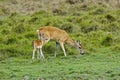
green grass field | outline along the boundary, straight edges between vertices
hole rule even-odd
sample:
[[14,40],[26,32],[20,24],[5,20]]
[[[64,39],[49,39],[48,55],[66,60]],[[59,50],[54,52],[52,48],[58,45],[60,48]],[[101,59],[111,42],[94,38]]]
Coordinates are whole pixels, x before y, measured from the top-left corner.
[[[119,0],[29,0],[31,1],[23,0],[0,0],[0,80],[120,80],[120,4]],[[54,26],[61,29],[65,30],[68,34],[73,40],[80,40],[82,44],[84,50],[86,54],[85,55],[81,55],[73,48],[68,45],[65,45],[66,50],[67,54],[67,57],[65,57],[60,47],[59,46],[56,59],[53,55],[55,48],[55,42],[51,41],[43,47],[43,52],[45,56],[45,59],[41,59],[40,61],[36,59],[33,62],[31,58],[32,54],[32,40],[38,39],[36,34],[36,30],[44,26]]]
[[45,59],[41,59],[39,62],[37,59],[33,61],[29,58],[27,59],[19,57],[15,58],[10,58],[6,60],[1,61],[0,64],[0,80],[119,80],[120,78],[120,63],[119,58],[120,60],[120,54],[113,52],[109,53],[103,53],[105,54],[98,53],[94,53],[90,55],[88,54],[82,55],[76,54],[78,55],[69,55],[66,57],[62,56],[57,56],[56,58],[52,56],[46,57]]

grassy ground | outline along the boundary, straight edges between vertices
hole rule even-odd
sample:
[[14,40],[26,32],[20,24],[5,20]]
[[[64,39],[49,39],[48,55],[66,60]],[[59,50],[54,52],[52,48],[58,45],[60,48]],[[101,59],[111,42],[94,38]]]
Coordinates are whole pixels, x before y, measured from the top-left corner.
[[105,54],[98,53],[94,53],[90,55],[89,54],[83,55],[68,55],[67,57],[61,56],[57,56],[57,58],[51,57],[53,56],[46,57],[46,59],[41,59],[39,62],[37,59],[33,61],[31,61],[31,58],[26,59],[24,58],[19,57],[15,58],[10,58],[6,60],[0,62],[0,80],[119,80],[120,78],[120,63],[119,58],[120,60],[120,54],[113,52],[109,53],[103,53]]
[[[120,11],[120,4],[118,0],[61,0],[29,0],[31,1],[23,0],[0,0],[0,80],[57,80],[120,80],[120,60],[119,62],[120,56],[120,15],[119,17]],[[83,48],[86,54],[84,55],[79,55],[77,51],[73,48],[65,44],[65,46],[67,53],[67,57],[63,57],[63,52],[59,47],[57,58],[54,58],[52,53],[54,52],[55,46],[55,42],[50,42],[43,47],[43,52],[47,58],[39,61],[37,59],[34,61],[31,60],[32,50],[32,46],[31,44],[32,40],[38,39],[36,34],[36,30],[43,26],[54,26],[64,30],[69,34],[71,38],[75,40],[79,40],[82,42]]]

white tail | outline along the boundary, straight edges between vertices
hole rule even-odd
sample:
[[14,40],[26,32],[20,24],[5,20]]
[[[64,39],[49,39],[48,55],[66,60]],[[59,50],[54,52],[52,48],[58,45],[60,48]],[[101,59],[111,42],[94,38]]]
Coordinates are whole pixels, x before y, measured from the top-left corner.
[[[56,48],[57,49],[58,44],[57,43],[59,43],[64,53],[64,56],[66,56],[66,52],[64,46],[65,43],[70,44],[68,45],[74,46],[77,50],[78,48],[78,51],[82,54],[83,54],[82,47],[81,43],[78,41],[73,41],[69,36],[66,31],[62,30],[58,28],[49,26],[44,26],[46,27],[41,27],[41,28],[37,30],[37,32],[39,39],[43,40],[41,41],[46,41],[47,42],[51,39],[55,41],[56,41]],[[55,56],[56,54],[56,50],[55,51]]]
[[39,39],[41,39],[38,33],[39,33],[39,30],[36,30],[37,34]]
[[32,41],[33,49],[32,59],[34,59],[35,54],[36,50],[38,54],[37,58],[38,57],[39,60],[42,56],[44,59],[43,51],[42,53],[42,48],[45,43],[43,41],[39,40],[34,40]]

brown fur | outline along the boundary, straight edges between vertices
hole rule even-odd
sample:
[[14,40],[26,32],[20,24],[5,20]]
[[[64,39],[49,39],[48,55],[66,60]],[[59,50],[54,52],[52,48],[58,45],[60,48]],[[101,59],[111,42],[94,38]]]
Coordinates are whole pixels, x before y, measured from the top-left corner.
[[39,39],[44,40],[42,41],[46,41],[46,43],[50,40],[52,39],[53,40],[60,43],[60,45],[63,51],[65,56],[66,56],[65,48],[64,47],[65,42],[66,43],[72,46],[73,46],[78,49],[79,48],[80,48],[79,52],[82,52],[82,49],[80,47],[82,46],[78,45],[80,43],[77,43],[71,39],[65,30],[62,30],[58,28],[50,26],[46,26],[39,28],[37,31],[37,32]]
[[33,48],[37,48],[38,46],[42,45],[42,44],[41,40],[33,40],[32,42]]
[[44,42],[40,40],[33,40],[32,42],[33,48],[33,52],[32,59],[34,59],[35,53],[37,50],[38,54],[38,59],[42,56],[44,59],[44,56],[42,52],[42,48],[44,44]]
[[51,39],[56,41],[57,42],[62,42],[67,43],[73,46],[74,46],[74,41],[71,39],[70,38],[66,31],[62,30],[58,28],[49,26],[46,26],[39,29],[39,34],[44,34],[44,37],[48,38],[46,39]]

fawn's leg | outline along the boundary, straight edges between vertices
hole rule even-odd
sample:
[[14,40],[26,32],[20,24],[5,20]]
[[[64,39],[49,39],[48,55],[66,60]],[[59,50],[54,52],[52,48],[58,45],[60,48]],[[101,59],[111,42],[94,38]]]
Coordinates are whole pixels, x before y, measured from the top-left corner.
[[36,49],[33,49],[32,60],[34,60],[35,53]]
[[44,58],[43,51],[42,53],[42,48],[40,48],[40,52],[42,57]]

